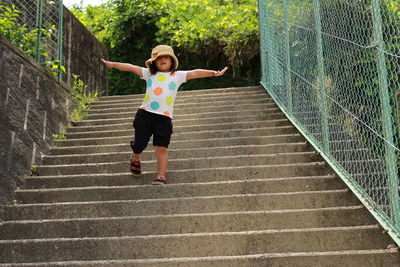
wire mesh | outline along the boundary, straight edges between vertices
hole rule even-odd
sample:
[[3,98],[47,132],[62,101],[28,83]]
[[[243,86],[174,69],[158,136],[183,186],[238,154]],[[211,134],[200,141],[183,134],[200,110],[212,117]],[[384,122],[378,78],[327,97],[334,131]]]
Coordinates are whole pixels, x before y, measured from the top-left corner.
[[400,84],[400,1],[388,0],[259,0],[259,9],[262,75],[262,83],[278,104],[305,135],[323,154],[363,201],[372,206],[371,212],[392,231],[392,237],[400,241],[399,184],[398,179],[400,156],[399,144]]
[[[11,9],[15,15],[11,16],[6,12],[11,13],[6,8],[0,9],[0,17],[5,25],[0,25],[0,27],[5,28],[11,17],[15,18],[14,25],[8,30],[13,31],[22,31],[21,34],[26,36],[25,38],[9,37],[11,42],[21,49],[40,63],[45,64],[51,64],[48,62],[61,61],[61,56],[60,47],[62,43],[61,37],[62,35],[62,25],[60,22],[62,0],[3,0],[0,5]],[[34,38],[33,42],[35,47],[28,47],[21,44],[22,41],[30,38]]]

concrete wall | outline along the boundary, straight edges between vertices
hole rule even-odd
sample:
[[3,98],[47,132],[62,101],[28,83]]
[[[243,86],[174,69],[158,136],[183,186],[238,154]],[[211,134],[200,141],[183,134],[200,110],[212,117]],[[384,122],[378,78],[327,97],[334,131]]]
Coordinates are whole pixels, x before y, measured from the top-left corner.
[[88,85],[88,90],[103,92],[102,95],[107,95],[108,88],[107,71],[105,66],[99,62],[100,57],[108,58],[108,54],[106,48],[94,36],[88,29],[84,27],[68,9],[64,7],[63,56],[63,64],[67,70],[67,74],[64,80],[71,87],[73,83],[72,73],[80,76],[80,79]]
[[0,220],[2,216],[2,205],[11,203],[14,198],[14,192],[17,187],[24,184],[25,179],[31,172],[31,165],[41,165],[41,156],[49,153],[53,141],[52,134],[58,134],[67,126],[69,113],[74,108],[70,94],[73,83],[73,74],[77,74],[85,83],[90,91],[99,91],[107,95],[107,70],[98,60],[102,57],[107,58],[107,51],[101,43],[70,13],[68,9],[64,8],[64,16],[63,65],[68,69],[62,83],[58,83],[48,71],[28,57],[0,35]]
[[58,134],[67,122],[68,113],[72,106],[69,90],[64,86],[56,82],[50,73],[8,42],[4,37],[0,36],[0,204],[9,203],[13,200],[13,193],[16,187],[23,184],[26,176],[30,174],[31,165],[40,164],[42,154],[47,154],[52,143],[52,134]]

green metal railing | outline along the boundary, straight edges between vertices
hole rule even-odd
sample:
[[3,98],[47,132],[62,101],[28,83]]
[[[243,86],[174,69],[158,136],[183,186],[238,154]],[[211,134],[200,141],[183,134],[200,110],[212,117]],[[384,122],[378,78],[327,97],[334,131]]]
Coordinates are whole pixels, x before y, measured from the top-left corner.
[[262,74],[261,83],[287,116],[315,147],[371,212],[396,242],[400,246],[399,170],[400,154],[399,146],[400,136],[399,124],[400,76],[400,2],[393,0],[259,0],[259,9]]
[[29,55],[33,57],[39,64],[48,66],[57,77],[60,82],[62,78],[62,52],[63,20],[63,0],[3,0],[0,4],[0,30],[11,42]]

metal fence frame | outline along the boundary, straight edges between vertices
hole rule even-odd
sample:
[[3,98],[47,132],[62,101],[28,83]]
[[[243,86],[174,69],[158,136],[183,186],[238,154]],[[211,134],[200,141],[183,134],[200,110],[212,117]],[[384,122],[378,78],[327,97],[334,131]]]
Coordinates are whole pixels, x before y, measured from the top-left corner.
[[[8,7],[15,6],[21,13],[17,20],[17,24],[26,26],[30,30],[36,29],[37,33],[35,45],[35,52],[33,56],[34,60],[42,65],[51,64],[45,62],[56,62],[57,70],[56,69],[58,81],[61,82],[63,73],[61,69],[62,63],[63,16],[63,0],[4,0],[3,6],[4,5]],[[49,32],[50,36],[44,42],[43,29]],[[47,56],[43,55],[43,51],[47,52]]]
[[[398,121],[399,112],[398,99],[393,99],[388,82],[390,73],[392,83],[400,86],[394,69],[387,65],[388,60],[400,57],[397,51],[395,54],[385,49],[388,45],[384,40],[384,36],[400,34],[400,24],[389,33],[384,31],[382,19],[389,19],[382,16],[381,12],[384,5],[388,5],[394,0],[368,0],[362,1],[330,0],[330,3],[361,5],[368,6],[368,12],[360,13],[371,18],[372,22],[369,33],[364,40],[371,41],[370,45],[364,45],[331,33],[326,30],[330,25],[321,18],[321,5],[327,5],[327,0],[259,0],[260,48],[262,68],[261,84],[291,121],[318,151],[390,235],[399,246],[400,244],[400,208],[398,175],[400,158]],[[378,88],[375,98],[368,99],[377,111],[376,120],[382,125],[376,129],[361,119],[359,115],[344,106],[332,96],[332,85],[328,86],[327,59],[330,55],[326,45],[332,45],[331,39],[338,43],[344,42],[355,49],[360,49],[373,56],[376,63],[371,72],[375,74],[376,81],[368,77],[370,84],[376,83]],[[307,53],[313,57],[308,66],[314,70],[310,76],[299,74],[300,67],[295,65],[293,52],[296,40],[291,35],[295,30],[304,31],[313,46],[309,48],[306,45],[302,48],[311,50]],[[366,166],[370,163],[376,164],[377,174],[364,173],[374,169],[354,171],[352,167],[346,164],[346,159],[351,162],[354,151],[347,151],[342,147],[336,145],[335,135],[341,136],[356,147],[367,151],[372,158],[360,159],[360,166]],[[356,126],[361,125],[366,128],[358,132],[371,131],[375,138],[381,142],[374,147],[369,146],[367,138],[356,134],[351,136],[344,130],[346,121],[340,121],[340,117],[333,113],[335,109],[339,109],[353,120],[358,120]],[[303,8],[311,14],[310,25],[302,25],[290,20],[290,7],[300,3],[299,9]],[[307,115],[302,114],[298,103],[305,100],[311,106],[303,109],[311,110]],[[294,80],[305,85],[300,90]],[[307,119],[314,119],[313,123],[307,123]],[[311,127],[316,125],[318,129],[313,131]],[[310,113],[315,118],[307,117]],[[383,150],[380,156],[377,152]],[[304,61],[310,60],[303,57]],[[303,94],[297,93],[302,90]],[[400,96],[398,91],[396,97]]]

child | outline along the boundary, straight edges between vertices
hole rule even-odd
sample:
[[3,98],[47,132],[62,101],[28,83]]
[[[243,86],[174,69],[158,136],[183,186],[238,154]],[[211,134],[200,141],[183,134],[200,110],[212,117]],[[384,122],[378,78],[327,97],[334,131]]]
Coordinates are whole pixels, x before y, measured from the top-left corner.
[[147,82],[146,93],[142,104],[136,114],[133,122],[133,126],[135,130],[134,140],[130,144],[133,151],[130,162],[131,163],[130,170],[134,176],[140,176],[141,172],[140,155],[146,147],[152,134],[153,136],[153,145],[157,154],[158,173],[157,177],[151,184],[167,184],[166,175],[168,164],[168,154],[167,149],[171,139],[172,131],[173,106],[179,86],[183,83],[191,79],[216,76],[221,76],[226,72],[227,66],[221,71],[198,69],[187,71],[176,71],[179,64],[173,50],[170,46],[160,45],[152,49],[151,58],[145,62],[146,68],[126,63],[112,62],[101,59],[101,62],[105,64],[107,68],[115,68],[124,71],[129,71],[138,75]]

